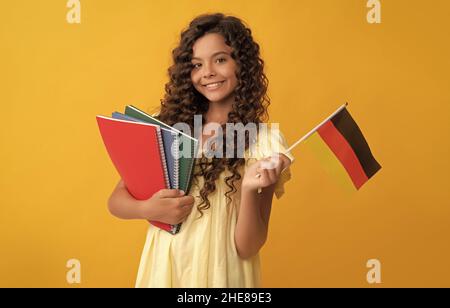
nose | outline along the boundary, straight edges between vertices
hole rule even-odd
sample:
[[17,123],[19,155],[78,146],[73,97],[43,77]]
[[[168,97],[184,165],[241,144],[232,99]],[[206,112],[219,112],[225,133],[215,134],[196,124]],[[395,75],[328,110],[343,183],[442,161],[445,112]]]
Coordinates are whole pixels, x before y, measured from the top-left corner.
[[205,78],[209,78],[215,76],[215,73],[212,67],[212,65],[206,64],[202,67],[204,67],[203,73],[203,77]]

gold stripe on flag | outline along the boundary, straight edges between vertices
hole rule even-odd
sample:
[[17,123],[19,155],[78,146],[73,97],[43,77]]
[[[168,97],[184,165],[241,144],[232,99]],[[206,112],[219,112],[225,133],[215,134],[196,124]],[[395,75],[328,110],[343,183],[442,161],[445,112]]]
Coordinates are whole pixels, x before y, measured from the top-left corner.
[[350,193],[357,191],[351,179],[343,166],[336,156],[331,150],[328,146],[323,140],[317,132],[314,132],[305,142],[311,149],[316,155],[319,160],[323,165],[328,173],[329,172],[344,189],[345,191]]

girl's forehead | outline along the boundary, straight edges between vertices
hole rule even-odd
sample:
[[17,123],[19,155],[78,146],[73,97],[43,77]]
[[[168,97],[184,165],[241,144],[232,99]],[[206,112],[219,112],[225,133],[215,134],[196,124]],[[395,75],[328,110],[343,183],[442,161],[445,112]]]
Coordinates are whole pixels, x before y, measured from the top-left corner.
[[219,34],[215,33],[211,33],[205,35],[201,37],[194,43],[193,48],[193,58],[208,58],[219,52],[231,53],[232,48],[226,44],[223,36]]

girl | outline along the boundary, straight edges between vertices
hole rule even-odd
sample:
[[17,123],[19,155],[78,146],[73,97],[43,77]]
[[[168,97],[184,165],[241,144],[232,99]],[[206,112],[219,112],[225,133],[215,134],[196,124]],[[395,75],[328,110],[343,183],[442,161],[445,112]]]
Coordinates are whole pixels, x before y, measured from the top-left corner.
[[[286,144],[280,132],[270,131],[270,142],[261,142],[261,138],[253,139],[247,134],[245,138],[245,157],[219,157],[207,158],[204,153],[197,161],[194,171],[195,177],[189,195],[181,191],[166,189],[157,192],[147,201],[137,201],[127,191],[121,180],[108,201],[110,212],[118,218],[156,220],[172,224],[183,223],[180,232],[174,236],[153,226],[149,227],[137,277],[136,287],[259,287],[260,280],[259,250],[266,241],[273,194],[279,198],[283,192],[283,185],[290,177],[289,166],[293,158],[290,154],[278,155],[278,159],[268,158],[276,147],[281,152],[286,149]],[[250,31],[238,18],[221,14],[197,16],[182,34],[179,46],[172,51],[174,64],[169,68],[170,81],[166,85],[166,95],[162,102],[158,118],[171,126],[180,121],[194,127],[194,114],[201,114],[204,124],[217,123],[223,127],[225,123],[260,124],[267,115],[268,98],[266,94],[267,79],[263,71],[264,62],[259,56],[259,46],[253,39]],[[199,137],[201,146],[208,135],[203,135]]]

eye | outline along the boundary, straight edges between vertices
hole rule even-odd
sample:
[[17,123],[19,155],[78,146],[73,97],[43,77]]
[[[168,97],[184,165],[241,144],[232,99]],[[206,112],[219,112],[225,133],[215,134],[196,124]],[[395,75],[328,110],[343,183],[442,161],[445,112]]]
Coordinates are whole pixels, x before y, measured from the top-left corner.
[[216,60],[220,62],[218,63],[224,62],[227,60],[224,58],[219,58]]
[[201,64],[202,63],[192,63],[192,66],[195,70],[195,68],[199,68]]

